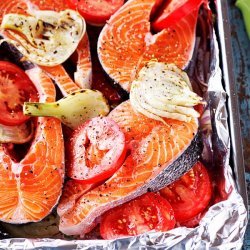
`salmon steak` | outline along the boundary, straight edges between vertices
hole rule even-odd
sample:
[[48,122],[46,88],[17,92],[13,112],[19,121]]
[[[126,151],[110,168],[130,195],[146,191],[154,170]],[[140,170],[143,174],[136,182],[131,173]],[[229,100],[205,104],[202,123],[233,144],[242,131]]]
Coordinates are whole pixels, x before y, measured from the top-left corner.
[[62,214],[59,227],[60,231],[68,235],[75,235],[84,234],[90,231],[96,224],[96,219],[105,212],[110,209],[145,193],[149,190],[157,190],[178,178],[194,164],[200,154],[200,150],[199,143],[197,143],[198,121],[195,119],[188,123],[170,119],[165,119],[166,124],[146,117],[134,111],[129,101],[126,101],[113,110],[109,115],[119,126],[125,135],[126,142],[129,147],[130,153],[121,167],[114,175],[103,184],[82,195],[68,211]]
[[68,180],[64,186],[61,198],[60,197],[60,202],[57,208],[57,213],[60,217],[61,216],[65,213],[73,208],[77,200],[83,195],[92,189],[97,185],[93,184],[82,184],[73,180]]
[[192,56],[195,42],[195,33],[198,14],[198,10],[191,13],[173,24],[168,26],[157,34],[152,34],[150,30],[151,28],[150,19],[153,8],[157,5],[159,1],[153,0],[130,0],[121,7],[110,19],[101,32],[98,43],[98,55],[103,68],[109,76],[125,90],[129,92],[131,84],[142,67],[150,60],[155,60],[166,63],[174,63],[180,68],[185,68],[188,64]]
[[[64,148],[61,124],[56,118],[44,118],[40,117],[37,122],[36,133],[28,152],[20,162],[13,160],[10,155],[5,152],[3,145],[0,144],[0,191],[1,195],[0,208],[0,220],[6,222],[18,224],[23,223],[39,221],[49,214],[57,203],[61,195],[64,177]],[[52,80],[38,68],[34,68],[26,72],[36,87],[39,93],[40,101],[47,102],[51,102],[55,100],[55,89]]]

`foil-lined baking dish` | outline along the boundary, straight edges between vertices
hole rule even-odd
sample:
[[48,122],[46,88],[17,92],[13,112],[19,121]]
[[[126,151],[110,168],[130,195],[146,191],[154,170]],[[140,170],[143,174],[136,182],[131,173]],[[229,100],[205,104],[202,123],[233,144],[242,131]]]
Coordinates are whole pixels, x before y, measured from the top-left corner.
[[201,118],[201,127],[204,147],[202,159],[214,167],[218,167],[218,173],[223,181],[223,190],[218,190],[226,193],[227,199],[221,201],[211,206],[196,228],[191,228],[179,227],[164,233],[156,232],[150,232],[139,236],[107,241],[108,240],[77,240],[73,239],[67,240],[60,237],[58,239],[46,238],[37,239],[19,238],[11,238],[11,235],[5,234],[3,226],[0,249],[52,249],[56,248],[61,249],[240,249],[243,243],[243,239],[247,223],[247,213],[245,205],[247,204],[246,189],[244,175],[244,163],[240,131],[239,115],[235,84],[233,75],[232,66],[230,36],[230,28],[228,22],[227,10],[228,6],[227,1],[219,0],[214,5],[214,13],[216,17],[216,23],[210,43],[211,53],[210,71],[206,90],[204,95],[208,104],[207,111],[203,114],[209,117],[209,122],[203,123]]

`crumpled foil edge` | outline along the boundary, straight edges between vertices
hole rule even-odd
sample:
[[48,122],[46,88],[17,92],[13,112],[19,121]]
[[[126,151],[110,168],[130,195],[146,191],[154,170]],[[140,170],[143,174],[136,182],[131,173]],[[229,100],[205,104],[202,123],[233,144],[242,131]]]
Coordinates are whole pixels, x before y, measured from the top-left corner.
[[214,69],[211,75],[208,85],[209,86],[207,96],[211,98],[210,105],[210,109],[214,114],[214,126],[216,127],[218,138],[227,150],[224,162],[225,190],[231,193],[227,200],[218,203],[210,207],[206,214],[202,219],[198,227],[192,228],[179,227],[164,233],[160,232],[151,232],[135,237],[131,237],[114,240],[73,240],[69,241],[65,240],[43,238],[45,239],[33,239],[17,238],[5,239],[0,241],[0,249],[54,249],[56,248],[61,250],[72,249],[127,249],[171,249],[175,250],[186,249],[192,250],[199,249],[219,249],[223,250],[228,249],[241,249],[247,224],[247,212],[242,198],[236,188],[232,170],[229,164],[230,144],[230,139],[227,121],[226,98],[226,93],[223,89],[222,84],[222,77],[221,70],[219,66],[219,51],[218,44],[214,31],[214,55],[215,53]]

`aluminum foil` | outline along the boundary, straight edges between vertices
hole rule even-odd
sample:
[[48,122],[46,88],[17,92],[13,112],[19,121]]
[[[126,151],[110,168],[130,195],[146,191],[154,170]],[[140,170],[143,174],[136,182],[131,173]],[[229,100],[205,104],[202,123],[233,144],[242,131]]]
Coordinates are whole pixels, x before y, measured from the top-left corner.
[[243,200],[237,191],[233,176],[232,170],[229,164],[230,148],[230,139],[227,120],[226,100],[227,96],[222,86],[222,76],[219,64],[219,51],[215,33],[214,34],[213,49],[214,57],[210,79],[208,83],[208,91],[206,95],[211,120],[211,124],[201,124],[202,129],[209,127],[211,132],[204,134],[204,143],[205,145],[203,155],[204,160],[212,155],[219,155],[220,159],[214,158],[222,164],[225,181],[225,192],[229,194],[227,199],[211,206],[202,219],[198,227],[192,228],[179,227],[164,233],[156,232],[153,231],[139,236],[107,241],[108,240],[72,240],[50,239],[46,238],[42,239],[30,239],[20,238],[4,239],[0,241],[0,249],[45,249],[47,250],[56,248],[61,250],[72,249],[165,249],[187,249],[191,250],[196,249],[241,249],[243,243],[243,239],[247,224],[247,212]]

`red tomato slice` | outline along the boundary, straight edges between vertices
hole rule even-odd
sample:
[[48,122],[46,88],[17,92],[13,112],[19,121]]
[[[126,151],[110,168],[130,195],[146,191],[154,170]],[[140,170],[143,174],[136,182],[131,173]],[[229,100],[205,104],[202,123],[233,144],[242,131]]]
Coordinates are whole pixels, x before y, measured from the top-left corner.
[[104,215],[101,221],[100,227],[100,231],[101,235],[104,239],[113,239],[126,236],[132,236],[141,234],[147,232],[151,230],[162,231],[166,231],[174,228],[175,224],[174,212],[171,206],[168,201],[167,201],[159,195],[154,193],[148,193],[120,206],[110,210]]
[[125,138],[123,133],[115,122],[109,118],[105,117],[98,117],[92,119],[81,126],[73,133],[73,136],[70,141],[69,160],[69,167],[68,176],[76,180],[86,183],[95,183],[106,179],[113,175],[122,164],[124,161],[126,155]]
[[23,112],[23,102],[33,102],[38,101],[38,94],[36,89],[32,82],[25,73],[25,72],[15,65],[9,62],[4,61],[0,61],[0,119],[0,123],[5,125],[12,126],[19,125],[31,118],[24,115]]
[[171,26],[171,25],[176,23],[177,22],[181,19],[190,14],[194,11],[198,11],[202,3],[207,2],[207,0],[183,0],[177,1],[171,0],[173,1],[166,1],[166,3],[162,9],[163,9],[159,16],[154,20],[152,26],[155,31],[159,32],[164,29]]
[[199,113],[201,117],[204,112],[206,107],[207,106],[203,104],[199,104],[195,106],[194,105],[194,109],[198,112],[199,112]]
[[81,15],[85,18],[86,22],[90,24],[99,26],[100,25],[104,25],[107,20],[124,4],[124,0],[73,0],[66,0],[67,3],[70,8],[77,9]]
[[68,6],[70,8],[76,10],[77,8],[77,6],[78,0],[64,0]]
[[168,200],[173,208],[175,216],[177,222],[183,222],[188,220],[192,218],[196,215],[203,211],[207,206],[211,198],[212,194],[212,186],[206,169],[201,162],[197,162],[192,169],[175,182],[160,191],[161,195]]
[[186,221],[179,223],[178,222],[179,226],[184,226],[189,228],[193,228],[199,225],[200,221],[205,215],[208,209],[208,208],[204,210],[200,213],[196,215],[192,218]]

